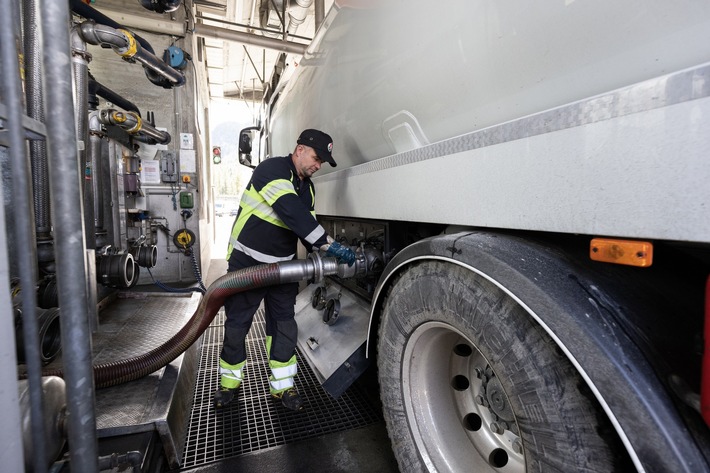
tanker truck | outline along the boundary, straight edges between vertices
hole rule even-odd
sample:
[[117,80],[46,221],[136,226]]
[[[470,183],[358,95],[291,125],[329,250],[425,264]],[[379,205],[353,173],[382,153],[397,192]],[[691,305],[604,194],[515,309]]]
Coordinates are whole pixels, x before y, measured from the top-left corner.
[[[8,471],[176,471],[209,462],[195,459],[229,450],[246,430],[273,452],[270,435],[286,426],[311,424],[270,407],[260,414],[261,395],[250,396],[247,417],[212,409],[219,341],[221,298],[236,285],[229,274],[203,285],[212,261],[224,258],[214,249],[216,197],[209,181],[229,159],[227,143],[211,142],[206,132],[211,90],[208,69],[224,40],[279,51],[270,80],[263,69],[258,118],[233,134],[242,165],[249,166],[290,153],[302,129],[318,128],[333,136],[336,167],[325,166],[314,176],[317,218],[332,238],[356,251],[352,268],[302,249],[291,267],[269,270],[272,279],[285,273],[302,282],[295,309],[299,330],[298,353],[329,399],[342,399],[365,378],[378,401],[399,472],[710,472],[710,210],[710,5],[692,0],[522,2],[355,0],[285,2],[157,1],[43,2],[4,0],[0,24],[0,158],[4,204],[0,209],[1,324],[0,403],[4,416],[0,461]],[[287,11],[301,22],[312,6],[323,14],[311,38],[286,26]],[[328,439],[333,471],[357,452],[345,442]],[[221,21],[231,11],[262,13],[263,27]]]
[[710,8],[697,2],[557,2],[541,5],[518,2],[352,2],[336,2],[304,55],[290,67],[264,101],[259,126],[241,133],[242,159],[245,164],[287,154],[301,128],[320,128],[333,136],[336,167],[324,166],[315,177],[317,217],[331,235],[356,250],[368,273],[365,278],[332,279],[305,287],[298,297],[299,346],[327,390],[337,396],[371,363],[376,365],[384,417],[401,471],[624,471],[689,472],[708,471],[708,395],[707,328],[709,291],[710,117]]

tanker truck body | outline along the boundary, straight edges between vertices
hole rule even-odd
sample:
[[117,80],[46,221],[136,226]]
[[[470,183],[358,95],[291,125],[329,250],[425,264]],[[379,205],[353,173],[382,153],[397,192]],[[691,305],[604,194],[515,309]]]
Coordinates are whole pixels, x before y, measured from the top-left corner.
[[702,362],[704,319],[708,317],[710,166],[710,6],[703,2],[502,2],[455,1],[445,2],[382,2],[336,2],[304,56],[293,63],[264,103],[259,139],[262,159],[288,154],[302,128],[320,128],[333,136],[337,167],[323,166],[315,179],[319,219],[332,236],[356,249],[368,268],[367,278],[337,279],[304,288],[298,299],[299,345],[328,391],[337,396],[371,363],[376,364],[384,416],[401,471],[605,471],[708,472],[707,391],[700,391],[710,372]]

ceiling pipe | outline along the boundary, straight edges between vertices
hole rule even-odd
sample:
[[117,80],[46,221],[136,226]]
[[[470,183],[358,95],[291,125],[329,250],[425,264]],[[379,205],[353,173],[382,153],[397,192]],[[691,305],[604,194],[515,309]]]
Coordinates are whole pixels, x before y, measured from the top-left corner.
[[261,36],[256,35],[203,24],[195,24],[193,33],[201,37],[235,42],[250,45],[297,55],[303,55],[308,45]]
[[289,17],[288,34],[290,35],[295,34],[298,28],[305,20],[307,16],[308,12],[313,0],[295,0],[293,5],[289,9]]

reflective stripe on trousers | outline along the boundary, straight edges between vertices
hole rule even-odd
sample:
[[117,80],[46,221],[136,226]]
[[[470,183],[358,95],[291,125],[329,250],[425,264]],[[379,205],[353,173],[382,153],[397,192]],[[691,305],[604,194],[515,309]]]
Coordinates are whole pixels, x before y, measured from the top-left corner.
[[235,365],[231,365],[220,358],[219,364],[220,382],[221,387],[229,389],[237,389],[243,380],[243,370],[247,361],[239,363]]
[[294,377],[297,373],[297,364],[296,357],[295,355],[286,362],[281,362],[273,360],[269,360],[269,364],[272,374],[269,379],[271,394],[277,394],[286,391],[294,386]]

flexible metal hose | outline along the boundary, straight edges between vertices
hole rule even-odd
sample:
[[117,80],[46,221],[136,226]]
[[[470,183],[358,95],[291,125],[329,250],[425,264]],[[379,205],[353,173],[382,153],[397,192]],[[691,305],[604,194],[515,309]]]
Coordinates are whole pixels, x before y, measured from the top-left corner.
[[[209,326],[229,295],[251,289],[314,278],[319,279],[324,276],[338,273],[338,266],[334,258],[320,259],[317,255],[306,260],[297,260],[279,263],[259,265],[230,272],[215,281],[208,289],[195,312],[183,328],[164,344],[144,354],[131,358],[93,366],[95,384],[96,388],[113,386],[144,377],[168,364],[190,347]],[[45,370],[42,376],[63,376],[63,370]]]

